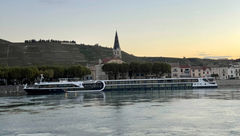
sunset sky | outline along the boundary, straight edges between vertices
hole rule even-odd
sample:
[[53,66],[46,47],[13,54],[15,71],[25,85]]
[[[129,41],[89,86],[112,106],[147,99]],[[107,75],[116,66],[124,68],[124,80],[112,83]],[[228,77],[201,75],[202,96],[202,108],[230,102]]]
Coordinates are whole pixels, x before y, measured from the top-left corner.
[[4,39],[15,42],[21,42],[27,39],[38,39],[74,40],[78,43],[93,44],[97,43],[103,46],[113,47],[115,31],[118,31],[121,49],[131,54],[139,56],[186,57],[213,58],[240,58],[240,0],[1,0],[0,9],[0,39]]

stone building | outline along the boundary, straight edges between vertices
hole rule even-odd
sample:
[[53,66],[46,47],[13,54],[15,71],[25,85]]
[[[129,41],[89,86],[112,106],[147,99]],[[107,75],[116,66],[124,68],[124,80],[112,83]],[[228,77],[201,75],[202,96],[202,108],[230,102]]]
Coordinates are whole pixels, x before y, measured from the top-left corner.
[[211,72],[213,76],[214,75],[216,79],[228,79],[228,67],[215,67],[211,68]]
[[199,78],[200,77],[211,77],[211,68],[206,67],[202,67],[198,66],[199,67],[191,67],[191,77]]
[[202,67],[198,66],[199,67],[187,66],[171,65],[171,77],[174,78],[185,78],[196,77],[194,78],[203,77],[210,77],[211,75],[211,68],[206,67]]
[[171,65],[171,77],[174,78],[178,78],[191,77],[191,67],[189,66],[183,66]]
[[240,65],[230,65],[232,66],[228,67],[228,79],[240,79]]

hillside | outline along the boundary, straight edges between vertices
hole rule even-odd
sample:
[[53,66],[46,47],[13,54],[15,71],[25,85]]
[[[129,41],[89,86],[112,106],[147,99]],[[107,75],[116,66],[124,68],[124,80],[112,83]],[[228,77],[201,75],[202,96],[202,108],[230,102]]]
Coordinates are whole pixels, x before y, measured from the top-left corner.
[[[0,65],[16,66],[27,65],[60,65],[83,64],[83,65],[90,64],[94,64],[98,63],[98,60],[101,59],[105,58],[112,57],[112,49],[110,48],[103,47],[99,46],[83,45],[84,44],[69,45],[58,43],[37,43],[39,42],[33,43],[16,43],[4,42],[0,42]],[[134,61],[138,60],[138,58],[132,55],[126,54],[128,53],[123,52],[123,60],[128,62],[129,61]]]
[[1,39],[0,40],[0,44],[7,44],[11,42]]
[[231,64],[235,62],[237,62],[237,60],[218,60],[208,59],[192,58],[176,58],[160,57],[140,57],[140,59],[148,62],[159,62],[174,63],[178,63],[182,65],[200,66],[214,67],[218,67],[220,66],[222,67],[229,66],[229,64]]
[[[39,65],[64,65],[81,64],[85,65],[89,64],[90,65],[97,64],[99,59],[107,58],[112,56],[112,48],[108,48],[96,45],[95,46],[91,45],[78,44],[72,45],[50,42],[43,43],[39,42],[29,43],[12,43],[5,40],[0,40],[0,65],[11,66]],[[141,61],[156,62],[179,63],[183,65],[212,66],[227,66],[228,64],[233,62],[233,60],[212,60],[208,59],[190,58],[186,58],[182,59],[178,58],[154,57],[138,57],[129,54],[125,52],[122,52],[123,61],[128,62],[132,62],[136,61],[141,62]]]

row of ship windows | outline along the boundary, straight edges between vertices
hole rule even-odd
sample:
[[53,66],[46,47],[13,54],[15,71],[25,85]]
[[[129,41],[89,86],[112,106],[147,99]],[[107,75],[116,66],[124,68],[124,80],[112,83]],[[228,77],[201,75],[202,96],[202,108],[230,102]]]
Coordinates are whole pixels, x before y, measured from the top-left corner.
[[79,87],[77,85],[71,84],[58,84],[60,85],[56,84],[58,85],[38,85],[35,87],[40,88],[51,88],[64,87]]
[[182,80],[177,79],[175,80],[143,80],[127,81],[107,81],[104,83],[109,84],[139,84],[154,83],[178,83],[193,82],[198,82],[198,79],[180,79]]
[[186,84],[164,84],[154,85],[156,84],[152,85],[141,85],[143,86],[135,85],[124,85],[112,86],[108,86],[105,88],[112,89],[119,89],[124,88],[122,89],[127,88],[156,88],[171,87],[190,87],[193,85],[190,83]]

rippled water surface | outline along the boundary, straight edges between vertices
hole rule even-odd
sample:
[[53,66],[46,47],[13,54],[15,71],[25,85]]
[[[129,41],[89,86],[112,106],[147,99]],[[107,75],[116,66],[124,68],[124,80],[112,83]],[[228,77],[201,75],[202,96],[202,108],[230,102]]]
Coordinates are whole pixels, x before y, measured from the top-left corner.
[[186,90],[168,91],[134,91],[108,92],[103,94],[99,93],[87,93],[83,94],[75,93],[56,95],[28,96],[22,96],[0,97],[0,136],[156,136],[160,135],[173,136],[178,135],[182,136],[199,135],[203,136],[208,135],[216,136],[223,135],[240,135],[240,89],[235,88],[232,89]]

